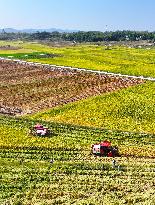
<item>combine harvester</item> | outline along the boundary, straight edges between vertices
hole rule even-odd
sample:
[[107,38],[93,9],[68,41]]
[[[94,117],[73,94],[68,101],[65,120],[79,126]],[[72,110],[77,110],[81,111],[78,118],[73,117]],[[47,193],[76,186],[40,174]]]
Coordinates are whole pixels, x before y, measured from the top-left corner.
[[40,124],[36,124],[30,131],[30,135],[31,134],[35,136],[49,136],[51,134],[50,130],[46,127],[44,127],[44,126]]
[[92,147],[92,153],[97,156],[102,156],[111,157],[115,157],[119,156],[118,149],[116,146],[112,147],[111,144],[111,142],[107,141],[102,141],[104,142],[100,142],[99,144],[93,144]]

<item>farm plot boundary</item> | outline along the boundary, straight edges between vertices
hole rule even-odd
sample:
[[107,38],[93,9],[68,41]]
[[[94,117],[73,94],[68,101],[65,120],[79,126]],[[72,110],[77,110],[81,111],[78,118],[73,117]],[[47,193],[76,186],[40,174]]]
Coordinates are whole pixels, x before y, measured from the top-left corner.
[[87,68],[80,68],[68,66],[62,66],[58,65],[46,64],[38,62],[33,62],[25,61],[17,59],[12,59],[8,58],[0,57],[0,60],[3,60],[17,62],[25,65],[25,64],[37,66],[43,66],[48,69],[64,69],[76,71],[80,71],[88,73],[93,73],[101,75],[106,75],[122,77],[129,78],[145,80],[151,81],[155,81],[155,78],[151,77],[138,76],[122,74],[120,73],[107,72],[107,71],[92,70]]

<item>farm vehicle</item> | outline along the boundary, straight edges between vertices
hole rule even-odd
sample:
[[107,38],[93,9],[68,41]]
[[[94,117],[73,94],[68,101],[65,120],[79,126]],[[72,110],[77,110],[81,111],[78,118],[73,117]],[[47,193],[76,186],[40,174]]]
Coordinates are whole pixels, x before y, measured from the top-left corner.
[[36,124],[30,131],[30,135],[31,134],[35,136],[47,136],[51,134],[51,131],[46,127],[40,124]]
[[111,142],[107,141],[102,141],[104,142],[101,142],[97,144],[93,144],[92,147],[92,153],[97,156],[101,156],[112,157],[119,156],[118,148],[115,146],[111,146]]

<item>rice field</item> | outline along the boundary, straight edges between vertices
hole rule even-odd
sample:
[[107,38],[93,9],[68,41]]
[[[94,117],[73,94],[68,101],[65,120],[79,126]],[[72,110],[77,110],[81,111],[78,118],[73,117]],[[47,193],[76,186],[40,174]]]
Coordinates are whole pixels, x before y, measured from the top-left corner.
[[21,64],[17,62],[10,61],[0,60],[0,83],[1,81],[0,90],[1,95],[0,98],[0,104],[1,108],[0,111],[1,113],[18,114],[22,114],[32,113],[46,109],[76,101],[92,96],[98,95],[103,93],[110,92],[121,89],[125,87],[133,86],[144,82],[142,80],[125,78],[104,75],[100,75],[91,73],[86,73],[78,71],[72,70],[62,69],[58,69],[55,67],[49,69],[48,67],[42,65],[38,66],[35,65]]
[[[28,60],[36,62],[47,63],[57,65],[68,66],[98,70],[106,71],[131,75],[150,77],[155,77],[155,49],[153,48],[149,50],[142,48],[131,48],[120,46],[113,46],[110,50],[106,50],[104,46],[92,45],[86,44],[78,44],[77,46],[61,47],[52,47],[36,43],[28,43],[18,42],[10,43],[8,44],[21,47],[21,49],[13,51],[5,51],[1,50],[0,53],[2,55],[6,53],[8,54],[17,53],[24,53],[26,54],[30,52],[43,52],[53,54],[59,54],[59,56],[52,58],[48,58],[30,59]],[[8,42],[0,42],[0,45],[7,45]]]
[[[0,130],[1,134],[0,143],[0,174],[1,184],[0,203],[3,204],[68,204],[108,204],[149,204],[153,205],[155,201],[154,194],[155,189],[154,185],[155,169],[154,163],[155,149],[154,135],[133,133],[128,133],[99,129],[55,123],[48,123],[42,120],[42,123],[48,126],[54,133],[48,137],[35,137],[29,134],[29,129],[39,121],[31,120],[25,120],[21,118],[9,117],[0,116]],[[121,156],[114,159],[118,162],[114,168],[112,165],[112,158],[102,157],[94,157],[91,153],[91,144],[102,140],[107,139],[112,141],[113,145],[118,145]]]
[[35,119],[40,119],[48,121],[52,121],[77,125],[83,125],[93,127],[99,127],[105,129],[118,130],[139,132],[146,133],[155,133],[155,82],[146,82],[146,83],[132,87],[123,89],[110,93],[102,94],[99,96],[92,97],[82,100],[79,102],[70,103],[66,105],[57,107],[53,109],[38,113],[35,114],[29,117]]
[[[79,72],[74,70],[70,71],[65,69],[48,68],[42,65],[38,66],[18,63],[2,60],[0,64],[0,111],[4,114],[0,114],[0,205],[48,205],[61,204],[68,205],[72,204],[79,205],[124,205],[155,205],[155,83],[141,80]],[[99,70],[139,76],[155,77],[155,50],[138,49],[114,46],[107,51],[103,46],[80,44],[73,47],[51,47],[32,42],[1,42],[0,56],[11,56],[22,59],[24,55],[27,61],[31,61]],[[118,146],[120,157],[94,157],[91,152],[91,145],[105,140],[112,141],[112,146]],[[52,133],[48,136],[41,137],[32,135],[30,130],[38,122],[49,128]],[[51,58],[40,58],[41,53],[52,54]],[[9,44],[11,49],[2,48]]]

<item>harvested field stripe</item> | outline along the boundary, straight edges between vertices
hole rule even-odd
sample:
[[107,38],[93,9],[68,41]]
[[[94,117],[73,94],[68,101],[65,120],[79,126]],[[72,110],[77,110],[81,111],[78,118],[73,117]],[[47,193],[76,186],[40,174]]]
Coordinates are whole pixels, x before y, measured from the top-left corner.
[[1,85],[0,89],[1,93],[1,106],[3,113],[9,110],[13,110],[10,108],[19,108],[24,111],[21,113],[28,113],[35,112],[39,110],[53,107],[75,101],[83,99],[87,97],[99,95],[103,93],[116,91],[116,90],[139,84],[144,83],[144,81],[138,79],[138,80],[105,75],[99,75],[95,72],[91,73],[85,72],[81,72],[77,69],[65,69],[58,66],[54,67],[50,67],[33,63],[28,63],[9,61],[2,60],[0,64],[0,77]]

